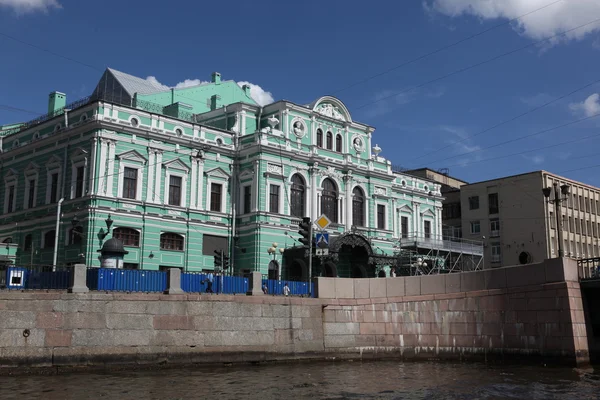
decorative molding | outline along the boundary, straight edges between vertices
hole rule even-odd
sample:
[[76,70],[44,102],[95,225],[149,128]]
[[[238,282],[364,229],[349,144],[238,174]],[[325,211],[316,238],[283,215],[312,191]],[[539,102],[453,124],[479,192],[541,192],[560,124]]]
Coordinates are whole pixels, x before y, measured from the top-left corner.
[[126,152],[118,155],[117,156],[120,160],[124,160],[141,163],[142,164],[144,164],[148,161],[145,157],[135,150],[131,150]]
[[190,168],[182,161],[178,158],[163,164],[163,167],[169,169],[176,169],[181,170],[187,172],[189,172]]
[[307,133],[308,129],[303,119],[299,117],[295,117],[290,124],[289,133],[293,133],[296,137],[300,139],[304,137]]
[[322,176],[326,176],[334,178],[341,179],[342,178],[342,174],[334,169],[336,168],[332,166],[327,166],[326,169],[319,170],[319,174]]
[[360,153],[364,151],[365,149],[365,143],[363,137],[362,139],[360,135],[354,135],[352,138],[352,145],[354,148],[356,152]]
[[230,177],[230,173],[229,175],[226,171],[219,167],[217,167],[210,170],[208,170],[204,172],[206,176],[214,177],[224,179],[229,179]]
[[386,196],[387,194],[387,189],[382,187],[377,187],[377,185],[374,189],[374,195],[379,195]]
[[282,165],[269,163],[267,165],[267,169],[266,173],[269,174],[283,175],[283,169]]
[[404,212],[411,213],[413,212],[413,208],[406,204],[405,204],[401,206],[396,209],[400,212]]
[[435,213],[430,209],[428,207],[428,209],[422,212],[421,215],[422,216],[426,216],[435,217]]

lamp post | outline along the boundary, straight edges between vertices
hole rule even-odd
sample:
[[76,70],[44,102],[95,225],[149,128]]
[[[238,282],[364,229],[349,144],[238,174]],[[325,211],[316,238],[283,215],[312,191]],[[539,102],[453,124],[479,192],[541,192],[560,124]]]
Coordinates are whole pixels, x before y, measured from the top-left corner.
[[[273,261],[277,262],[278,270],[278,280],[281,280],[281,270],[282,266],[280,262],[279,264],[276,259],[277,255],[277,248],[278,244],[276,243],[272,243],[272,247],[268,248],[267,250],[268,254],[273,256]],[[285,250],[284,248],[279,248],[278,250],[282,257]]]
[[[554,191],[554,200],[549,199],[552,192],[552,188],[550,187],[543,188],[542,191],[548,203],[551,203],[555,205],[556,222],[557,226],[558,236],[558,257],[560,258],[564,257],[564,251],[562,218],[561,205],[562,201],[566,201],[569,194],[570,186],[565,184],[560,186],[560,193],[559,188],[557,181],[553,183]],[[561,194],[565,196],[561,198]]]

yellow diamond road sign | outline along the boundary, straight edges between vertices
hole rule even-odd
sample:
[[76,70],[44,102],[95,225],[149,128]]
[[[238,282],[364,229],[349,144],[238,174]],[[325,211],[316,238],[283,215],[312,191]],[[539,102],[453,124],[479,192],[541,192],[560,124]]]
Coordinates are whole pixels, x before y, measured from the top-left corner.
[[315,224],[322,230],[326,229],[331,223],[330,219],[325,215],[323,213],[315,222]]

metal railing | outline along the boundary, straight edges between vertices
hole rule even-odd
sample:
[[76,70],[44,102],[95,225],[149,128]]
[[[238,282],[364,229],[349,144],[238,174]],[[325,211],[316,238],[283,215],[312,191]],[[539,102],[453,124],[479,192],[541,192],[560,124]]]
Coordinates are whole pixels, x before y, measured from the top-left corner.
[[263,292],[265,289],[267,290],[265,294],[274,295],[283,295],[284,287],[286,282],[290,290],[290,296],[300,296],[304,297],[310,295],[315,298],[314,284],[313,282],[309,283],[305,281],[295,280],[284,280],[266,279],[263,274],[262,284]]
[[410,234],[405,237],[400,238],[399,243],[401,248],[416,246],[417,247],[431,248],[459,253],[464,253],[482,255],[483,253],[483,244],[482,242],[459,238],[449,237],[445,237],[438,235]]
[[578,269],[579,280],[596,279],[600,279],[600,256],[595,258],[583,259],[577,259]]
[[[248,290],[249,279],[245,277],[233,276],[222,276],[214,274],[213,275],[212,289],[213,293],[232,294],[246,294]],[[181,274],[181,288],[184,292],[191,293],[199,293],[206,292],[208,288],[208,274],[201,272],[186,272]]]

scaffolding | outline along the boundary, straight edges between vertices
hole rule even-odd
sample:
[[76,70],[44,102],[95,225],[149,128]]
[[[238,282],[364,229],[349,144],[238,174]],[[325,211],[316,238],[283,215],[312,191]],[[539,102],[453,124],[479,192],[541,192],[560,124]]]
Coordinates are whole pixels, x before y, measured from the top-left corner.
[[408,235],[399,240],[395,245],[396,271],[399,276],[430,275],[435,274],[483,270],[484,249],[482,242],[468,240],[456,238],[436,238],[432,235]]

